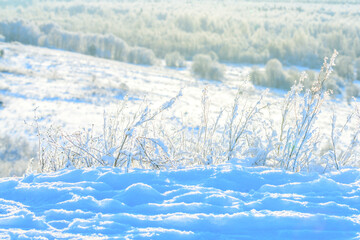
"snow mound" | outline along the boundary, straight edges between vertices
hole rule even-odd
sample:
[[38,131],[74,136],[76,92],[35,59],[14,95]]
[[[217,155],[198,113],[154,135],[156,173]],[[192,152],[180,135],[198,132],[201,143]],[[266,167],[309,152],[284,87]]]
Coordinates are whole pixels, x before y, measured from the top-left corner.
[[32,175],[21,178],[0,178],[0,239],[173,239],[347,239],[360,237],[360,169],[349,169],[324,175],[285,172],[277,169],[259,168],[246,168],[235,165],[226,164],[217,166],[164,171],[135,170],[129,173],[117,168],[103,168],[59,171],[55,173]]

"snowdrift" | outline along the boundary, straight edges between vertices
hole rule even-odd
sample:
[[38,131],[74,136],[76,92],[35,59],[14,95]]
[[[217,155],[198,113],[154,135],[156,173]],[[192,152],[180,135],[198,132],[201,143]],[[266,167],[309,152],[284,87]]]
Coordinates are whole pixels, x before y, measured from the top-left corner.
[[166,171],[152,171],[136,169],[128,173],[119,168],[102,168],[67,170],[46,174],[33,174],[20,178],[0,178],[0,239],[34,239],[40,237],[44,239],[166,239],[170,238],[175,239],[341,239],[360,238],[360,169],[348,169],[323,175],[315,174],[292,173],[276,169],[262,168],[245,168],[235,164],[223,165]]

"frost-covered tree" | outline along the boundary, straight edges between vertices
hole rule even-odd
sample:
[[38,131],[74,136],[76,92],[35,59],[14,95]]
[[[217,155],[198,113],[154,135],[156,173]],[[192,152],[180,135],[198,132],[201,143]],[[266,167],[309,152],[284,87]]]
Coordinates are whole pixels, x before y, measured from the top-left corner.
[[186,14],[178,17],[176,23],[178,28],[186,32],[194,32],[197,28],[197,19],[187,14]]
[[9,42],[16,41],[26,44],[37,45],[39,39],[42,35],[41,31],[40,31],[39,27],[32,23],[23,21],[24,20],[19,20],[17,21],[8,21],[0,22],[0,34],[4,35],[5,39],[5,41]]
[[266,76],[267,80],[269,86],[282,89],[290,89],[291,85],[291,84],[286,77],[284,70],[280,61],[276,59],[272,59],[267,62],[267,63],[265,67]]
[[150,65],[154,65],[156,62],[156,57],[153,51],[152,50],[140,47],[135,47],[130,50],[128,55],[127,58],[128,62],[136,64]]
[[213,80],[222,80],[224,77],[225,70],[225,66],[213,60],[209,55],[199,54],[194,56],[192,66],[192,71],[197,77]]
[[341,56],[336,59],[336,64],[334,67],[335,70],[339,76],[344,78],[348,81],[352,82],[354,79],[354,68],[352,58],[348,56]]

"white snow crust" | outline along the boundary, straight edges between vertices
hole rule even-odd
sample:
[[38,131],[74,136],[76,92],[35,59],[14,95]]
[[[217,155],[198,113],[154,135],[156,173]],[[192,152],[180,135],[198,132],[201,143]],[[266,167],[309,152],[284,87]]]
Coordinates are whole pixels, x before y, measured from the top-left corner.
[[136,169],[127,173],[118,168],[104,168],[73,170],[63,170],[55,173],[32,175],[21,178],[1,178],[0,183],[0,239],[170,239],[346,239],[359,238],[360,230],[360,170],[350,169],[325,175],[292,173],[279,170],[258,167],[254,168],[246,168],[233,164],[226,164],[217,166],[164,171],[152,171]]

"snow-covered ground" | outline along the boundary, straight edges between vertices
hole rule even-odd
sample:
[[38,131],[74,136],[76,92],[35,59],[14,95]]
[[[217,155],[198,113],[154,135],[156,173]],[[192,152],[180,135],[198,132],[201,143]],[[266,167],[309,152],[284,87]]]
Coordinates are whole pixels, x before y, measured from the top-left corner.
[[66,170],[49,174],[32,175],[22,178],[0,178],[0,239],[194,239],[360,239],[360,170],[350,169],[325,175],[292,173],[266,168],[246,168],[233,164],[227,164],[210,167],[203,167],[166,171],[149,171],[137,169],[125,174],[120,168],[105,168],[74,170]]
[[[216,112],[232,103],[239,88],[243,91],[242,101],[254,102],[259,100],[259,95],[264,89],[256,88],[247,82],[247,75],[252,68],[228,65],[226,73],[226,80],[222,82],[195,79],[191,74],[189,68],[178,70],[164,67],[163,65],[149,67],[130,64],[92,57],[75,53],[58,50],[0,42],[0,48],[5,50],[4,58],[0,58],[0,97],[6,107],[0,109],[0,132],[33,138],[35,129],[32,124],[36,115],[39,119],[39,123],[44,126],[55,125],[60,126],[69,131],[75,131],[85,128],[94,124],[100,126],[103,122],[104,111],[110,112],[115,110],[126,94],[129,98],[129,104],[133,106],[135,111],[140,102],[146,100],[152,106],[160,105],[178,94],[182,89],[182,96],[179,103],[172,110],[172,114],[180,120],[187,116],[186,121],[194,125],[199,124],[201,113],[201,105],[202,91],[206,86],[210,100],[210,111]],[[338,100],[325,102],[324,111],[327,116],[334,107],[340,118],[346,117],[352,109],[343,102]],[[285,91],[272,89],[264,98],[267,103],[282,102]],[[272,119],[276,121],[280,109],[271,109]],[[325,117],[320,119],[321,124],[328,125],[329,119]]]
[[[201,113],[201,104],[202,90],[207,86],[211,102],[211,111],[217,112],[220,108],[232,103],[238,88],[242,87],[247,94],[246,100],[258,100],[258,91],[245,81],[248,69],[236,68],[230,68],[227,74],[227,85],[218,82],[194,79],[188,69],[177,70],[160,66],[148,67],[117,62],[59,50],[54,50],[18,44],[0,43],[0,48],[5,50],[4,58],[0,58],[0,98],[4,103],[4,107],[0,109],[0,134],[13,136],[15,140],[20,139],[25,139],[36,145],[37,141],[37,130],[35,125],[45,128],[52,126],[61,128],[67,132],[81,131],[88,128],[101,129],[104,121],[104,112],[109,113],[115,112],[126,95],[128,96],[129,113],[136,112],[139,106],[145,99],[152,108],[159,106],[175,96],[182,90],[181,101],[172,108],[170,114],[179,121],[184,121],[194,126],[199,124]],[[27,166],[23,161],[11,165],[0,161],[0,165],[5,167],[0,168],[0,176],[13,175],[18,175],[24,172]],[[268,99],[272,101],[273,97],[271,95]],[[38,119],[36,125],[34,119]]]
[[[322,175],[315,173],[290,173],[282,170],[259,167],[245,167],[233,162],[227,164],[158,171],[133,169],[128,173],[119,168],[68,169],[53,173],[41,174],[31,173],[24,177],[14,177],[0,178],[0,239],[163,239],[167,238],[182,239],[360,239],[360,169],[347,169]],[[59,126],[67,132],[82,130],[93,126],[101,129],[104,119],[104,112],[114,111],[127,94],[129,101],[129,112],[136,111],[138,105],[146,99],[151,107],[158,106],[175,96],[182,90],[183,95],[170,111],[171,120],[186,122],[189,126],[199,125],[201,114],[201,103],[202,91],[206,86],[211,104],[210,113],[217,113],[219,109],[232,103],[238,88],[243,89],[242,101],[256,102],[262,89],[255,88],[245,80],[250,67],[229,66],[224,83],[194,79],[188,69],[175,70],[162,66],[146,67],[95,58],[74,53],[15,44],[0,43],[0,48],[5,50],[5,56],[0,61],[0,97],[4,104],[0,111],[0,134],[28,140],[31,144],[37,142],[35,118],[40,127]],[[347,118],[351,108],[338,99],[325,102],[322,113],[317,124],[324,129],[328,129],[332,108],[336,111],[339,121]],[[271,91],[264,96],[264,102],[275,103],[283,101],[284,91]],[[23,169],[19,171],[12,170],[12,174],[25,171],[26,162],[4,164],[1,160],[0,173],[8,168]],[[279,109],[269,109],[269,117],[276,122],[279,116]]]
[[[159,105],[177,95],[179,91],[183,90],[181,101],[174,110],[177,115],[185,114],[196,116],[192,121],[196,122],[196,118],[200,115],[200,107],[203,88],[207,86],[213,108],[222,107],[232,102],[238,88],[241,87],[250,91],[257,91],[250,84],[246,83],[246,76],[250,68],[229,68],[227,75],[227,85],[217,81],[198,80],[192,77],[189,69],[178,70],[161,66],[148,67],[107,60],[69,52],[15,44],[0,43],[0,48],[5,50],[5,56],[0,61],[0,96],[4,100],[6,107],[1,110],[0,125],[2,130],[13,133],[25,132],[24,121],[29,122],[34,120],[34,109],[44,124],[56,124],[71,130],[78,130],[90,124],[102,124],[104,110],[109,111],[115,110],[119,102],[128,94],[130,104],[137,105],[145,99],[152,104]],[[258,99],[257,92],[249,99]]]

